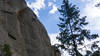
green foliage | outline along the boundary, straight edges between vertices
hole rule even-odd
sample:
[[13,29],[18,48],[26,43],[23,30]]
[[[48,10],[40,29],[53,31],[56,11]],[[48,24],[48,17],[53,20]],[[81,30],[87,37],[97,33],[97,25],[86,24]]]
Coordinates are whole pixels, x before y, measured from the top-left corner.
[[72,5],[71,2],[70,4],[68,0],[63,0],[63,4],[61,5],[61,9],[58,9],[61,15],[62,16],[58,19],[60,19],[60,23],[58,24],[60,31],[59,35],[61,35],[56,38],[60,40],[58,41],[61,41],[62,44],[58,46],[62,48],[62,49],[66,49],[69,53],[71,55],[78,56],[82,56],[79,52],[77,47],[79,46],[77,45],[83,45],[83,43],[84,39],[88,39],[89,40],[94,39],[98,37],[98,34],[93,34],[91,35],[89,30],[85,29],[84,30],[84,26],[85,26],[89,23],[87,22],[86,21],[86,16],[80,18],[80,16],[79,12],[80,12],[77,6],[76,8],[76,5]]
[[99,7],[100,7],[100,2],[94,6]]
[[6,54],[4,55],[8,56],[12,56],[11,49],[10,51],[10,46],[8,44],[4,44],[4,46],[3,50]]
[[100,50],[98,50],[96,51],[91,55],[94,56],[100,56]]
[[[95,41],[95,43],[94,41],[92,45],[91,43],[91,49],[92,51],[87,50],[86,53],[86,55],[84,56],[100,56],[100,47],[98,45],[100,41]],[[90,46],[90,45],[89,44],[89,46]]]

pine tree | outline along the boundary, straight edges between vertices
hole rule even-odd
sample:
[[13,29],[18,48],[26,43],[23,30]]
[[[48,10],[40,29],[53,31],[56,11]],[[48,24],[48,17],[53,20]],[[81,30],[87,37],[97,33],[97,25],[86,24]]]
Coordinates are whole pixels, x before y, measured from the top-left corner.
[[82,56],[82,54],[78,51],[78,47],[79,45],[83,45],[83,43],[85,38],[89,40],[94,39],[99,36],[96,34],[91,34],[89,33],[91,32],[83,27],[89,23],[87,22],[86,21],[86,16],[85,16],[81,18],[80,17],[79,11],[80,12],[77,6],[76,8],[76,5],[72,5],[71,2],[70,4],[68,0],[63,0],[63,4],[61,5],[61,9],[58,9],[61,15],[59,18],[60,19],[60,23],[58,25],[60,30],[59,37],[58,35],[57,40],[58,38],[61,43],[62,44],[57,47],[62,47],[60,48],[64,49],[68,51],[70,55],[75,56]]
[[100,2],[95,5],[96,7],[100,7]]
[[85,45],[85,47],[88,46],[86,47],[90,46],[91,51],[89,50],[86,51],[86,55],[84,56],[100,56],[100,48],[98,44],[100,44],[100,41],[94,41],[94,42],[87,45]]

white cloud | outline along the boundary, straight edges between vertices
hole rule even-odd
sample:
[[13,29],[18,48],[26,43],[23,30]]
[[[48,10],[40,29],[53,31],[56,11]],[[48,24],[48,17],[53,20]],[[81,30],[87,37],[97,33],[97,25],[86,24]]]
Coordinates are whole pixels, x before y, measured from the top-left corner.
[[80,0],[83,2],[89,2],[93,0],[91,0]]
[[60,44],[60,42],[55,38],[60,34],[58,33],[51,33],[53,34],[49,34],[49,35],[51,42],[52,45],[56,44]]
[[[90,24],[86,27],[91,30],[92,33],[98,33],[100,35],[100,26],[99,28],[100,24],[100,8],[99,7],[95,7],[96,4],[100,2],[100,0],[90,0],[92,1],[87,0],[90,1],[86,3],[85,7],[82,12],[82,16],[83,15],[87,16],[87,20],[89,23]],[[86,44],[89,44],[95,41],[99,40],[100,42],[100,38],[97,38],[96,40],[89,42],[91,41],[86,41]],[[100,36],[99,36],[99,37],[100,37]]]
[[100,0],[96,1],[97,0],[93,0],[89,3],[87,3],[84,9],[84,13],[89,17],[93,18],[98,17],[100,17],[100,8],[95,7],[95,6],[99,1],[100,3]]
[[100,0],[92,0],[86,4],[84,9],[83,10],[82,14],[86,16],[87,16],[87,20],[89,23],[88,28],[93,32],[97,31],[97,34],[100,30],[100,26],[99,28],[100,24],[100,8],[94,6],[99,2],[100,2]]
[[[54,14],[57,10],[57,8],[56,4],[55,4],[52,2],[48,2],[48,7],[52,7],[52,8],[49,12],[50,14]],[[57,0],[53,0],[55,1]]]
[[41,8],[45,8],[45,5],[44,0],[35,0],[35,2],[30,3],[32,4],[27,3],[28,6],[32,9],[34,9],[34,11],[38,17],[39,15],[38,9],[39,11]]
[[80,0],[83,2],[85,2],[85,0]]
[[57,9],[56,5],[53,5],[51,10],[49,12],[50,14],[54,14],[57,10]]

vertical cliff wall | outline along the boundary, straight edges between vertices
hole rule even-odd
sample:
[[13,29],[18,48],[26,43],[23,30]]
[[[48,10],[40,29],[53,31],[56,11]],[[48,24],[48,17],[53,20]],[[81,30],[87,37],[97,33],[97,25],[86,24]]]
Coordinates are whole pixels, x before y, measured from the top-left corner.
[[59,52],[56,52],[55,48],[51,46],[49,38],[46,31],[44,27],[41,23],[37,18],[33,11],[29,8],[27,6],[25,1],[23,0],[0,0],[0,56],[61,56],[57,53]]

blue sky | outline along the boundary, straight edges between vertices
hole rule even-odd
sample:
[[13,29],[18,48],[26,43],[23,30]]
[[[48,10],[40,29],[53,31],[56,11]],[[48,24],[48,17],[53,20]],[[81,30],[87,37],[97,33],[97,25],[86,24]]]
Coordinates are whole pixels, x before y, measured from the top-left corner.
[[[37,15],[39,19],[44,25],[47,30],[48,33],[51,34],[51,33],[57,33],[58,32],[58,26],[57,26],[57,23],[59,23],[59,21],[58,21],[59,19],[58,18],[60,17],[58,15],[59,15],[59,12],[57,12],[57,7],[59,7],[60,4],[61,4],[61,1],[58,0],[57,2],[56,0],[46,0],[44,1],[44,0],[37,0],[38,1],[36,5],[34,5],[34,3],[36,3],[36,0],[35,1],[31,0],[30,1],[28,0],[28,3],[30,3],[29,5],[32,8]],[[38,7],[40,6],[40,8],[37,8],[35,7],[38,3],[40,3],[40,5],[38,5]],[[34,6],[32,6],[32,2]],[[33,9],[33,8],[36,8],[36,9]],[[39,2],[39,1],[41,1]],[[31,3],[30,2],[31,2]],[[40,2],[41,2],[41,3]]]
[[[57,10],[58,7],[59,9],[62,3],[62,0],[26,0],[28,4],[28,5],[36,14],[40,20],[44,25],[47,30],[48,33],[50,34],[54,33],[58,33],[59,31],[57,24],[59,23],[59,12]],[[80,0],[78,1],[72,0],[74,1],[70,1],[75,3],[73,4],[80,5],[80,7],[83,7],[84,2],[83,4],[79,3],[82,2]]]
[[[57,25],[59,22],[59,15],[60,17],[59,13],[60,14],[57,10],[58,7],[59,9],[62,3],[62,0],[26,0],[27,3],[30,8],[35,12],[38,17],[38,19],[42,22],[51,38],[54,38],[57,34],[59,31],[59,29]],[[100,13],[100,8],[95,7],[95,3],[96,5],[99,1],[100,3],[100,0],[70,0],[70,2],[78,6],[79,7],[81,16],[87,16],[87,20],[89,23],[89,24],[86,28],[91,30],[92,33],[96,33],[100,34],[100,25],[99,20],[100,22],[100,15],[99,17]]]
[[[51,41],[52,44],[59,43],[56,39],[55,37],[58,35],[59,29],[57,25],[58,23],[59,25],[59,15],[60,17],[59,13],[60,14],[57,10],[58,7],[59,9],[62,3],[62,0],[26,0],[28,6],[35,12],[38,17],[38,19],[42,22],[46,29],[50,37]],[[90,29],[92,33],[98,33],[100,36],[100,8],[94,6],[96,5],[96,4],[100,2],[100,0],[68,0],[75,5],[77,5],[78,8],[79,6],[81,16],[87,16],[87,21],[89,22],[89,26],[88,24],[85,28],[89,29],[89,31]],[[99,40],[100,40],[100,38],[96,39]]]

